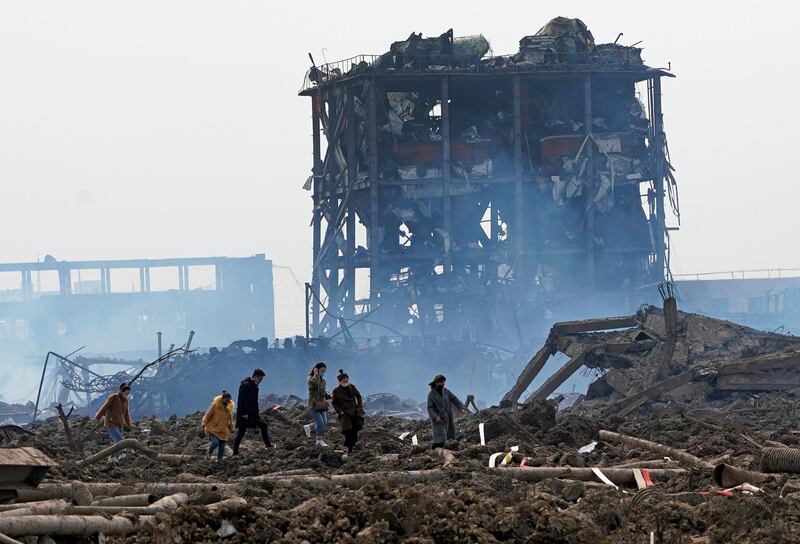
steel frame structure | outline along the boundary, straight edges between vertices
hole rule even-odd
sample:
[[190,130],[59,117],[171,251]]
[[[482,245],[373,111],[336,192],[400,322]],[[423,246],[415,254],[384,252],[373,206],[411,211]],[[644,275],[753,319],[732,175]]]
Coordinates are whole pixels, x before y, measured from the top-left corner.
[[[574,65],[560,69],[527,66],[485,71],[449,67],[441,71],[407,70],[394,72],[364,69],[342,74],[342,68],[312,67],[312,82],[300,94],[311,98],[313,157],[313,273],[310,289],[310,326],[312,335],[330,336],[366,314],[379,313],[380,321],[396,327],[419,324],[422,334],[464,310],[464,296],[475,302],[484,295],[498,299],[492,307],[483,304],[477,313],[493,311],[504,304],[492,286],[503,285],[505,296],[530,300],[541,287],[541,270],[549,260],[560,263],[560,273],[575,276],[564,288],[588,293],[609,287],[606,275],[614,275],[608,259],[627,259],[628,268],[640,267],[640,273],[629,277],[628,287],[662,282],[668,269],[665,181],[668,177],[661,99],[661,78],[675,76],[663,70],[640,67]],[[602,151],[594,137],[603,132],[594,129],[595,107],[601,99],[600,89],[612,86],[633,95],[637,82],[648,82],[647,175],[631,185],[651,184],[637,205],[648,210],[646,222],[637,226],[651,242],[643,245],[598,243],[598,213],[593,204],[603,180],[593,169],[596,155]],[[532,125],[534,94],[542,86],[566,93],[578,93],[582,99],[583,144],[586,148],[585,191],[580,199],[580,241],[553,247],[538,235],[542,193],[535,188],[542,178],[532,159],[528,133]],[[487,87],[510,103],[512,118],[507,167],[477,180],[453,175],[453,108],[464,114],[464,98]],[[383,164],[392,152],[390,120],[387,124],[387,93],[402,92],[437,97],[440,144],[427,146],[438,150],[440,175],[409,180],[386,174]],[[397,209],[405,206],[425,216],[410,234]],[[357,299],[356,270],[369,269],[369,297]],[[451,331],[470,326],[468,316],[451,321]],[[366,230],[366,247],[357,247],[357,223]]]

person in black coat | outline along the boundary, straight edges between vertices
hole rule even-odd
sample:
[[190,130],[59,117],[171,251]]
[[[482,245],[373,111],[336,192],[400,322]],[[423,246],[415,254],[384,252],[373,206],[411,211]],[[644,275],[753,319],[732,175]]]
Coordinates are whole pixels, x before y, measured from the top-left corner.
[[266,422],[260,420],[258,399],[259,393],[259,385],[262,381],[265,375],[264,371],[260,369],[255,369],[252,376],[244,379],[240,384],[237,402],[237,407],[236,424],[238,431],[234,441],[233,450],[233,455],[238,455],[239,447],[241,442],[249,428],[259,428],[266,449],[274,448],[269,439],[268,427]]

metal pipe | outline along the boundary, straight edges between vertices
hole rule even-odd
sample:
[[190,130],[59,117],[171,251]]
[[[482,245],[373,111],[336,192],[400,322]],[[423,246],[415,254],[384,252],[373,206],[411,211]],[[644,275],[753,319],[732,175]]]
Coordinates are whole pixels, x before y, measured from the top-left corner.
[[765,447],[760,452],[760,467],[763,472],[772,473],[796,473],[800,472],[800,449],[790,448]]
[[157,335],[157,342],[158,358],[162,357],[162,332],[158,330]]
[[713,468],[712,473],[712,479],[717,486],[725,488],[730,488],[745,483],[756,483],[769,478],[769,475],[757,472],[750,471],[729,465],[724,463],[720,463]]

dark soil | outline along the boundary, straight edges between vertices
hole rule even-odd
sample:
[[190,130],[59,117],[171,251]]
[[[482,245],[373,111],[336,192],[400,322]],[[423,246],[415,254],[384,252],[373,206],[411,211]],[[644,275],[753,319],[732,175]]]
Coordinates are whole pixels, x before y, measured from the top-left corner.
[[[50,474],[53,479],[128,483],[170,481],[244,482],[239,492],[249,505],[211,514],[201,505],[224,497],[194,496],[191,503],[168,515],[160,513],[156,532],[105,538],[114,543],[219,542],[217,532],[225,522],[237,531],[223,540],[233,543],[270,542],[564,542],[568,543],[649,542],[651,532],[659,543],[800,542],[800,494],[779,497],[788,475],[779,475],[773,483],[760,484],[764,491],[753,495],[700,494],[715,489],[708,473],[691,469],[683,477],[656,484],[655,492],[635,501],[636,488],[615,490],[597,483],[551,480],[537,484],[522,482],[487,471],[488,456],[518,445],[529,466],[604,466],[659,458],[653,453],[597,440],[597,430],[608,429],[670,445],[708,460],[730,454],[729,463],[754,470],[757,448],[746,437],[759,444],[774,440],[793,447],[800,442],[797,427],[797,399],[791,392],[744,399],[727,410],[682,412],[652,411],[635,419],[600,421],[575,411],[557,412],[548,402],[533,403],[513,412],[494,408],[458,420],[458,440],[446,445],[455,456],[444,481],[389,485],[379,477],[359,488],[317,489],[309,486],[276,484],[247,478],[275,472],[303,469],[315,475],[441,468],[443,456],[429,450],[430,430],[427,423],[383,416],[369,417],[356,452],[343,457],[342,438],[333,420],[326,438],[331,448],[317,448],[301,429],[309,418],[302,405],[287,411],[262,411],[277,449],[265,451],[257,433],[247,435],[238,458],[228,452],[221,466],[203,458],[206,441],[199,433],[200,413],[161,421],[149,417],[135,423],[130,434],[158,452],[197,455],[196,460],[175,467],[133,452],[119,465],[104,460],[80,471],[74,463],[79,458],[67,444],[60,421],[54,420],[36,426],[31,434],[20,434],[7,439],[3,446],[37,446],[62,464]],[[109,444],[102,428],[83,443],[86,452],[96,452]],[[599,442],[592,453],[580,454],[577,450],[595,439]],[[479,444],[478,423],[485,423],[487,446]],[[74,419],[72,427],[76,433],[82,421]],[[518,466],[522,456],[516,456],[510,465]],[[411,433],[404,441],[397,438],[403,432]],[[416,433],[420,446],[410,444]]]

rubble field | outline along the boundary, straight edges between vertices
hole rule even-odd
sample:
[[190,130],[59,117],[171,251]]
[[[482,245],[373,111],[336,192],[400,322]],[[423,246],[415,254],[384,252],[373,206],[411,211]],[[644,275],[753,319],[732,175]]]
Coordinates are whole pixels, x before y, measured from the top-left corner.
[[[129,436],[160,452],[196,456],[176,467],[131,450],[123,462],[100,461],[81,469],[76,464],[80,456],[70,450],[60,421],[55,419],[4,439],[3,447],[36,446],[61,464],[51,472],[52,480],[117,483],[124,487],[149,482],[236,483],[234,487],[191,494],[189,504],[156,516],[155,529],[124,536],[106,536],[103,542],[218,542],[222,526],[235,529],[226,542],[647,542],[652,531],[656,542],[791,542],[800,540],[800,494],[780,493],[798,489],[786,473],[759,484],[761,492],[718,495],[710,471],[687,466],[681,476],[658,482],[644,493],[629,485],[615,489],[598,481],[547,478],[539,482],[523,481],[488,467],[489,455],[519,447],[508,466],[537,467],[607,467],[634,462],[675,467],[683,466],[646,450],[597,439],[599,430],[605,429],[675,447],[705,460],[726,458],[730,465],[758,470],[759,445],[778,443],[794,448],[800,445],[800,431],[796,430],[798,396],[793,392],[781,392],[742,401],[713,415],[664,408],[630,419],[600,421],[571,410],[558,412],[550,401],[534,401],[514,411],[492,408],[459,419],[458,440],[447,444],[448,455],[428,448],[430,433],[427,423],[383,416],[369,417],[356,452],[346,456],[334,421],[328,434],[330,448],[319,449],[301,428],[309,419],[302,405],[288,410],[264,410],[276,449],[265,451],[258,435],[247,435],[238,458],[228,454],[220,466],[202,456],[207,441],[199,435],[201,413],[160,421],[149,417],[135,422]],[[356,485],[317,486],[289,480],[305,475],[326,475],[372,474]],[[434,469],[444,473],[441,480],[400,483],[383,474]],[[244,498],[248,504],[211,512],[201,506],[234,495]],[[102,429],[84,440],[86,452],[97,452],[109,444]],[[480,446],[478,423],[484,423],[486,446]],[[286,481],[263,479],[268,474],[285,474]],[[589,454],[577,451],[595,440],[597,444]],[[420,445],[412,446],[411,436],[416,435]]]
[[[499,406],[471,411],[457,420],[457,439],[436,450],[430,450],[431,434],[421,405],[384,394],[368,396],[366,424],[354,453],[346,454],[335,417],[330,417],[326,448],[317,447],[303,429],[311,420],[304,401],[298,397],[269,395],[261,398],[261,417],[268,422],[274,449],[266,449],[255,430],[244,440],[239,457],[228,452],[222,464],[206,458],[200,411],[183,417],[145,417],[132,424],[123,461],[111,462],[107,433],[84,416],[51,418],[26,430],[14,425],[0,426],[0,448],[37,448],[57,464],[37,489],[18,489],[17,505],[0,505],[0,534],[15,511],[31,501],[51,514],[92,514],[91,523],[106,524],[101,542],[297,542],[657,542],[661,543],[800,542],[800,390],[796,366],[800,359],[800,342],[794,337],[763,332],[713,319],[666,309],[644,308],[634,316],[558,323]],[[550,393],[579,368],[596,375],[587,392],[569,405]],[[522,402],[517,402],[548,356],[564,352],[571,360]],[[161,499],[150,506],[108,507],[105,501],[132,500]],[[74,536],[57,536],[57,542],[98,542],[80,531]],[[40,516],[44,524],[60,516]],[[11,536],[29,535],[17,527]]]

